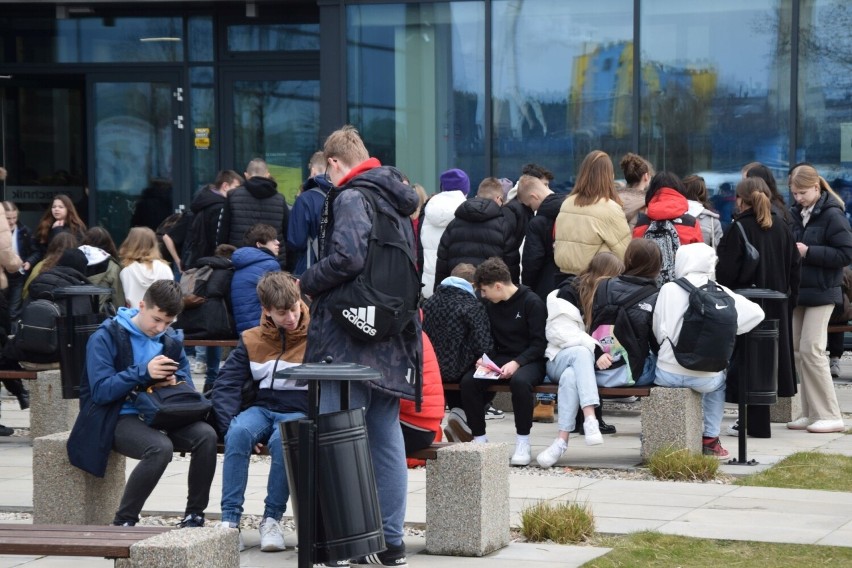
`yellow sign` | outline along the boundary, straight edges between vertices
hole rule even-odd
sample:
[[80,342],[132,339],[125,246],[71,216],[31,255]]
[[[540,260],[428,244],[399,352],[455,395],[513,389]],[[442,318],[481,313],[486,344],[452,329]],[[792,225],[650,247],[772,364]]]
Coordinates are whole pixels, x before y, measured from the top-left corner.
[[210,148],[210,128],[194,128],[195,140],[194,144],[196,149],[202,149],[206,150]]

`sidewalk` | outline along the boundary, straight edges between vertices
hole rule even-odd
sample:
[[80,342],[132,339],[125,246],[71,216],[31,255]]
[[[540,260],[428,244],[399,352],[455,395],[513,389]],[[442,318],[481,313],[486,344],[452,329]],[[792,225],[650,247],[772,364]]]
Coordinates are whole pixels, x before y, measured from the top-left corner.
[[[510,505],[512,526],[518,526],[520,510],[540,499],[590,504],[600,533],[622,534],[643,530],[705,538],[852,546],[852,493],[743,487],[733,485],[680,483],[607,478],[600,470],[632,470],[639,464],[639,402],[618,411],[605,410],[606,421],[617,426],[618,434],[606,436],[604,446],[586,447],[580,437],[572,437],[568,452],[553,470],[545,472],[536,467],[514,468],[510,478]],[[412,567],[439,566],[480,566],[533,567],[545,565],[578,566],[608,551],[594,547],[515,543],[483,559],[428,556],[420,553],[426,543],[422,537],[408,537],[409,562]],[[722,465],[721,471],[738,477],[764,469],[796,451],[818,451],[852,456],[852,434],[814,434],[787,430],[783,424],[774,424],[772,439],[748,439],[748,459],[757,459],[759,466]],[[27,438],[0,438],[0,511],[30,511],[32,506],[31,444]],[[188,461],[175,459],[146,505],[144,514],[181,516],[186,493]],[[257,546],[260,537],[255,530],[243,532],[249,549],[241,555],[241,567],[296,566],[295,533],[287,533],[288,551],[278,554],[261,553]],[[410,470],[406,524],[422,528],[425,522],[425,469]],[[34,558],[0,556],[0,568],[26,565],[33,568],[111,566],[111,561],[99,559]],[[257,463],[251,466],[245,508],[247,514],[262,514],[269,464]],[[515,440],[512,414],[502,420],[488,421],[488,435],[492,442],[507,443],[507,460]],[[28,427],[30,411],[19,411],[13,399],[4,398],[2,424],[14,427]],[[558,430],[555,424],[535,424],[532,433],[533,456],[549,445]],[[838,397],[848,425],[852,425],[852,389],[847,381],[839,381]],[[218,517],[222,478],[217,470],[207,516]],[[724,436],[722,442],[733,457],[737,456],[737,438]],[[852,377],[852,362],[844,362],[844,377]],[[733,422],[735,416],[726,415],[722,431]],[[566,467],[575,472],[565,476]]]

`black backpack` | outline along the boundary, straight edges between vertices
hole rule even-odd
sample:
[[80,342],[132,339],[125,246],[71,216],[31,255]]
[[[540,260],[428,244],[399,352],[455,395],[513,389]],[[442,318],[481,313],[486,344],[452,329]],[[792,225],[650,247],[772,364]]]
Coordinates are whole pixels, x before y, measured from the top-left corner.
[[[640,334],[636,330],[627,310],[656,293],[660,290],[652,283],[641,287],[628,296],[620,303],[610,303],[608,291],[609,281],[605,281],[598,289],[597,293],[602,295],[604,306],[592,323],[593,337],[600,326],[611,326],[611,332],[627,353],[627,358],[625,362],[630,370],[629,376],[630,382],[638,379],[648,351],[647,346],[642,347],[639,343]],[[640,363],[630,359],[631,354],[637,358],[645,351]]]
[[237,337],[230,302],[230,287],[234,271],[231,261],[222,257],[205,257],[198,260],[198,266],[183,272],[180,283],[183,299],[184,310],[177,319],[174,325],[175,329],[183,329],[186,339],[229,339]]
[[380,342],[400,333],[411,324],[417,309],[421,286],[413,253],[399,219],[379,208],[376,197],[372,191],[354,188],[363,195],[374,211],[364,270],[355,279],[342,285],[331,292],[329,303],[332,316],[339,325],[355,338],[367,342]]
[[673,281],[689,293],[689,300],[677,344],[671,342],[674,355],[678,363],[686,369],[709,372],[718,372],[727,368],[734,350],[737,332],[737,312],[735,306],[735,299],[724,291],[717,283],[711,280],[698,289],[684,277]]
[[57,325],[57,318],[64,314],[57,303],[46,299],[39,299],[30,302],[23,308],[18,324],[18,330],[13,341],[17,348],[24,352],[46,355],[57,355],[59,343]]

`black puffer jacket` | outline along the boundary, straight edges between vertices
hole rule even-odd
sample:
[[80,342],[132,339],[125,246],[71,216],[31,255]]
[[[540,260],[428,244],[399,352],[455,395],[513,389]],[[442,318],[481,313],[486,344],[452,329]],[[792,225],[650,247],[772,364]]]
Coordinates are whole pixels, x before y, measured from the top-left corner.
[[842,279],[842,269],[852,261],[852,234],[849,223],[839,202],[829,192],[823,192],[814,206],[807,226],[804,225],[801,214],[802,208],[798,203],[792,207],[794,241],[803,243],[809,247],[802,261],[801,278],[798,300],[798,305],[803,306],[837,305],[842,303],[841,283]]
[[226,201],[226,197],[206,187],[195,196],[189,208],[193,215],[191,227],[184,242],[181,258],[182,269],[186,270],[196,267],[200,258],[211,256],[214,254],[217,243],[218,230],[223,219],[223,212]]
[[[628,348],[627,353],[633,379],[637,380],[642,374],[646,358],[650,352],[658,353],[659,346],[653,332],[653,311],[659,293],[655,293],[626,308],[627,313],[634,331],[639,352],[632,352]],[[655,279],[624,275],[618,277],[602,281],[597,288],[593,304],[593,322],[597,319],[599,314],[606,306],[623,304],[628,297],[647,285],[655,285]]]
[[509,267],[513,283],[519,283],[520,266],[519,243],[515,239],[516,221],[515,214],[500,206],[491,199],[477,197],[465,201],[456,210],[454,220],[448,225],[441,238],[437,253],[435,281],[436,288],[444,278],[448,277],[455,266],[461,263],[469,263],[476,266],[491,257],[501,257]]
[[[277,191],[277,185],[274,180],[262,177],[253,177],[246,180],[245,184],[232,191],[227,198],[222,221],[219,231],[218,243],[227,243],[238,247],[245,246],[244,237],[247,230],[257,223],[265,223],[275,228],[278,232],[277,238],[282,244],[286,243],[289,212],[285,197]],[[279,256],[283,255],[283,245]]]
[[563,202],[568,194],[551,194],[544,198],[535,216],[528,224],[522,259],[522,273],[523,283],[534,291],[546,302],[547,295],[553,290],[557,288],[556,277],[560,272],[554,261],[553,244],[553,227]]

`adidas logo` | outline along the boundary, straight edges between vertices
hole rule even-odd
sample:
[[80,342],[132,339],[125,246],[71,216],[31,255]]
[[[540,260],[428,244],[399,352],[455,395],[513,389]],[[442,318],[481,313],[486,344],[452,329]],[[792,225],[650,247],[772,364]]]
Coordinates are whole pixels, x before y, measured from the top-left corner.
[[351,307],[343,310],[342,313],[347,320],[360,330],[370,336],[375,336],[377,332],[375,328],[375,306],[367,306],[365,307]]

